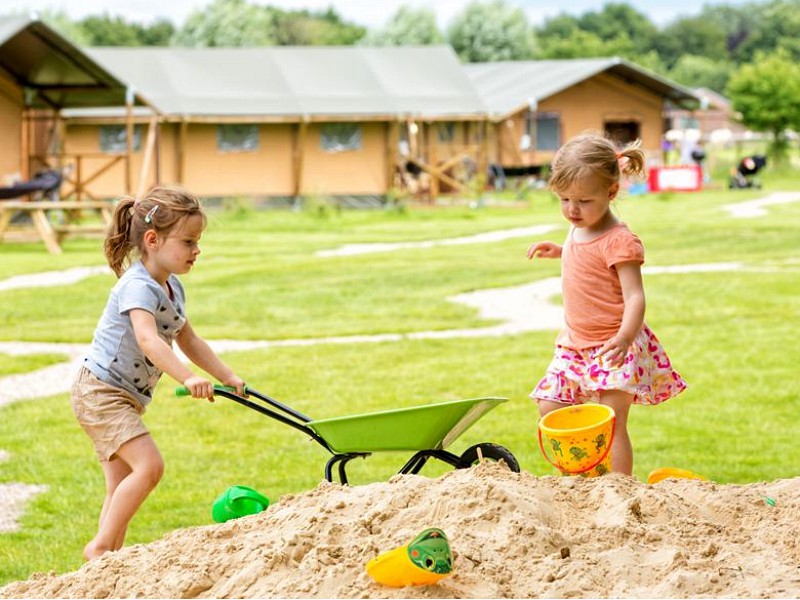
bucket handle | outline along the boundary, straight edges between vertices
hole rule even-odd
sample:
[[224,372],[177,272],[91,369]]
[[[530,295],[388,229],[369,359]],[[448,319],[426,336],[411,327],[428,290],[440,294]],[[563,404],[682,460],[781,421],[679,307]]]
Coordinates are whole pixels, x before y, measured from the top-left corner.
[[538,439],[539,446],[542,453],[546,460],[560,471],[572,475],[578,475],[592,470],[604,461],[610,451],[613,442],[615,431],[616,417],[612,415],[611,419],[612,429],[610,438],[605,450],[598,460],[584,469],[573,471],[565,470],[560,467],[548,456],[543,443],[541,428],[537,425]]
[[246,486],[236,485],[238,486],[233,486],[229,493],[228,500],[232,503],[242,499],[250,499],[260,503],[266,508],[270,503],[268,498],[253,488]]

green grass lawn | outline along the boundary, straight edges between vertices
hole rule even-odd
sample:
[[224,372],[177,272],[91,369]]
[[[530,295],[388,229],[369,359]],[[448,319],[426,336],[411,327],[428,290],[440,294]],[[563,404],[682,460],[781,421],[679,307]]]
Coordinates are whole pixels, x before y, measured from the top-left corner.
[[33,371],[55,364],[67,361],[69,356],[60,354],[11,355],[0,352],[0,377]]
[[[635,474],[642,480],[655,467],[676,466],[695,470],[723,484],[795,477],[800,459],[794,424],[800,401],[796,324],[800,321],[798,228],[800,203],[774,206],[765,218],[731,219],[721,205],[759,197],[759,192],[712,190],[701,193],[630,197],[619,201],[619,213],[645,241],[648,266],[735,262],[745,266],[741,271],[646,275],[647,318],[691,388],[662,406],[634,408],[630,424],[636,455]],[[213,213],[195,272],[185,277],[189,314],[196,330],[209,339],[291,339],[488,326],[473,309],[446,301],[446,297],[472,290],[523,284],[559,274],[557,261],[526,261],[527,239],[330,258],[315,257],[315,252],[348,243],[407,241],[454,237],[501,229],[552,223],[560,227],[547,237],[560,242],[566,231],[557,203],[546,193],[534,193],[525,208],[451,208],[330,213],[324,218],[305,213],[242,210]],[[516,454],[523,468],[541,476],[555,473],[536,448],[536,409],[526,396],[549,362],[555,330],[504,337],[313,345],[231,353],[224,357],[251,385],[317,419],[485,395],[507,396],[511,401],[490,412],[453,444],[455,453],[480,440],[504,444]],[[273,499],[312,488],[321,480],[326,452],[297,431],[221,398],[215,404],[172,396],[174,382],[165,377],[145,418],[166,460],[166,477],[131,523],[128,543],[149,542],[177,528],[210,523],[211,503],[227,486],[238,483],[255,487]],[[28,506],[20,533],[0,534],[0,583],[28,577],[33,571],[70,571],[82,565],[81,549],[93,533],[103,494],[103,480],[88,440],[74,422],[67,394],[0,407],[0,448],[12,455],[0,468],[0,483],[17,481],[51,486]],[[0,325],[0,340],[88,342],[115,278],[101,275],[68,286],[0,292],[4,315]],[[66,241],[63,256],[49,256],[41,245],[0,244],[0,277],[103,263],[98,240]],[[409,456],[402,453],[386,453],[351,463],[349,473],[354,484],[387,479]],[[49,357],[30,358],[0,373],[27,371],[49,363]],[[423,472],[434,476],[444,469],[432,464]],[[800,189],[800,184],[786,180],[780,189]]]

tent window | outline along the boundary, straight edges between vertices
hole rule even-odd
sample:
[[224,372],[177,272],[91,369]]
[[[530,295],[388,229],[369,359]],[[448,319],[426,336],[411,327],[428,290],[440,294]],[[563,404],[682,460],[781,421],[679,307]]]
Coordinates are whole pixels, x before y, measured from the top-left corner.
[[560,119],[558,113],[536,113],[535,128],[536,150],[547,151],[557,150],[561,145],[560,124]]
[[455,122],[441,122],[436,124],[437,132],[438,139],[440,143],[452,143],[455,139]]
[[362,146],[362,140],[361,125],[352,123],[323,124],[321,131],[321,147],[325,152],[334,153],[355,150],[360,150]]
[[607,137],[614,141],[617,146],[621,148],[634,141],[640,137],[640,128],[639,123],[632,121],[624,122],[606,122],[604,125],[605,132]]
[[220,152],[241,152],[254,151],[259,148],[259,129],[257,125],[251,124],[225,124],[217,126],[217,147]]
[[[127,127],[124,125],[101,125],[99,129],[100,139],[100,148],[103,153],[125,153],[127,150]],[[142,125],[134,125],[133,143],[132,146],[134,151],[139,151],[141,148],[141,139]]]

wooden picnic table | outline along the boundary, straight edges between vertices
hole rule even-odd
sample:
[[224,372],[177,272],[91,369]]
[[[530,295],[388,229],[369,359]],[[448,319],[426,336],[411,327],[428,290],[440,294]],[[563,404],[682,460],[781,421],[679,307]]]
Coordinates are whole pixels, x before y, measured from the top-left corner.
[[[37,200],[30,201],[18,200],[0,201],[0,244],[9,229],[13,215],[24,212],[30,216],[34,231],[39,239],[44,243],[48,251],[54,254],[62,254],[61,242],[65,236],[71,235],[94,234],[104,233],[112,218],[113,202],[97,200],[61,201]],[[99,213],[102,223],[93,222],[87,223],[82,222],[82,212],[87,210]],[[51,221],[50,214],[60,210],[62,217]]]

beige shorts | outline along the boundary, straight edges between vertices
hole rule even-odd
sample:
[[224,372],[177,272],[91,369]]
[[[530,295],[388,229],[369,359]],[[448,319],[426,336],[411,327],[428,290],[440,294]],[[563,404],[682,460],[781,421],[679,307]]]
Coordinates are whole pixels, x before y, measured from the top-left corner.
[[124,443],[149,432],[141,418],[146,408],[125,391],[99,380],[87,367],[82,366],[72,387],[72,407],[78,421],[93,443],[98,458],[102,461],[109,461]]

